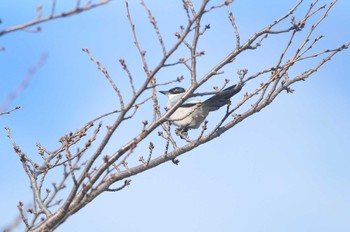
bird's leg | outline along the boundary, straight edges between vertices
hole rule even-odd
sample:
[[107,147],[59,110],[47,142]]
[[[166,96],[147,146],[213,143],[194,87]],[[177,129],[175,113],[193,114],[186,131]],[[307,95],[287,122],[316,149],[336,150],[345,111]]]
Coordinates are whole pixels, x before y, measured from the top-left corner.
[[188,134],[188,128],[186,127],[182,128],[176,128],[175,132],[177,136],[178,135],[181,139],[187,140],[189,139]]

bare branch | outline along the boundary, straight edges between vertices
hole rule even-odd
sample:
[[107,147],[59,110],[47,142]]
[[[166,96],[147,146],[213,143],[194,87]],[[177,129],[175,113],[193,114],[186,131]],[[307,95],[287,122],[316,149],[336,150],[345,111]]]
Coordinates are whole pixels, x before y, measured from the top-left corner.
[[[191,52],[191,85],[195,85],[197,82],[196,78],[197,76],[197,72],[196,74],[197,68],[196,69],[197,60],[198,53],[197,52],[197,48],[199,37],[201,34],[199,30],[200,30],[201,19],[203,14],[199,13],[199,17],[197,17],[195,27],[195,35],[194,33],[192,44],[189,48]],[[205,9],[206,5],[208,4],[209,0],[203,0],[201,8],[204,9]],[[192,3],[190,4],[189,4],[192,11],[193,15],[196,15],[196,12],[194,11]],[[190,2],[192,1],[187,1]]]
[[227,5],[227,6],[229,17],[229,19],[231,23],[234,30],[235,38],[236,36],[236,49],[239,49],[240,45],[240,37],[239,33],[235,20],[231,11],[230,4]]
[[163,54],[165,57],[166,55],[166,50],[163,39],[161,35],[155,19],[148,7],[146,5],[144,1],[145,0],[141,0],[141,3],[143,7],[144,7],[148,14],[150,22],[153,26],[158,38],[160,44],[162,48]]
[[178,77],[176,79],[168,81],[163,83],[155,84],[151,86],[146,88],[147,89],[155,88],[156,87],[160,86],[164,86],[168,85],[172,83],[179,82],[180,82],[185,78],[182,76]]
[[120,106],[121,104],[121,109],[123,110],[125,106],[124,107],[124,103],[122,95],[119,89],[116,85],[113,80],[110,76],[106,68],[102,66],[102,65],[97,59],[93,57],[88,49],[84,48],[83,47],[82,51],[86,52],[89,56],[92,62],[93,61],[97,65],[99,70],[103,73],[113,88],[116,92],[119,98]]
[[20,212],[20,216],[25,225],[27,229],[30,229],[30,227],[28,223],[28,219],[25,217],[23,209],[23,202],[22,204],[21,200],[17,206],[17,208],[18,208]]
[[135,97],[136,93],[135,87],[133,82],[133,78],[129,69],[128,68],[124,59],[120,59],[119,61],[123,69],[127,74],[129,79],[130,85],[132,89],[132,92]]
[[146,51],[142,50],[138,41],[138,37],[137,37],[135,29],[135,25],[133,23],[130,12],[129,7],[128,0],[125,0],[126,7],[127,13],[127,17],[129,21],[130,26],[133,34],[135,46],[137,47],[139,53],[142,60],[143,66],[143,68],[146,74],[149,79],[151,74],[149,69],[147,63],[145,56],[146,55]]
[[52,4],[50,17],[53,18],[55,11],[56,4],[56,0],[52,0]]
[[[44,65],[46,61],[48,56],[47,53],[42,53],[37,61],[33,66],[29,68],[26,75],[18,86],[10,92],[7,98],[3,102],[0,106],[0,112],[4,112],[7,108],[20,93],[21,93],[28,87],[29,83],[38,71]],[[15,109],[8,112],[10,112],[19,109],[18,107],[15,107]],[[5,114],[7,113],[5,112],[6,113],[1,113],[0,115]]]
[[20,109],[20,106],[16,106],[16,107],[8,111],[2,112],[0,112],[0,116],[5,114],[9,114],[16,110]]
[[126,180],[125,180],[123,185],[117,188],[112,189],[110,188],[106,189],[106,191],[110,192],[114,192],[119,191],[130,185],[131,181],[130,179]]
[[99,2],[94,4],[88,5],[83,6],[85,7],[79,8],[75,7],[75,8],[69,11],[64,12],[56,14],[53,14],[55,9],[55,5],[56,1],[53,1],[51,13],[49,16],[42,18],[41,17],[26,23],[8,28],[2,31],[0,31],[0,36],[1,36],[8,33],[26,29],[29,27],[45,22],[51,20],[59,18],[66,17],[83,12],[84,11],[90,10],[99,6],[104,5],[110,2],[112,0],[102,0]]

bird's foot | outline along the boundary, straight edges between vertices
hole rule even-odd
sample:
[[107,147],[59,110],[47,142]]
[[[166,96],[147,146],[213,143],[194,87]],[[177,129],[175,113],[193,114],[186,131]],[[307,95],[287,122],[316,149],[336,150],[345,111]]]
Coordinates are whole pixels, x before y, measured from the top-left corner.
[[176,165],[178,165],[180,161],[178,159],[174,158],[173,160],[172,158],[172,162]]
[[187,140],[189,139],[188,134],[188,128],[177,128],[175,131],[176,135],[177,135],[182,139]]

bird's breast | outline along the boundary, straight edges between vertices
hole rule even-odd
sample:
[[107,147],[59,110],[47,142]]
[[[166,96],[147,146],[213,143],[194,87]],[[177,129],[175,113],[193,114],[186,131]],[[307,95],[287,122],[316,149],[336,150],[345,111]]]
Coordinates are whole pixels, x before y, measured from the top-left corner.
[[209,109],[208,107],[204,107],[200,104],[198,104],[193,106],[187,107],[179,107],[169,118],[176,126],[184,128],[185,127],[189,128],[193,128],[195,129],[199,127],[200,125],[204,120],[208,114],[209,113]]

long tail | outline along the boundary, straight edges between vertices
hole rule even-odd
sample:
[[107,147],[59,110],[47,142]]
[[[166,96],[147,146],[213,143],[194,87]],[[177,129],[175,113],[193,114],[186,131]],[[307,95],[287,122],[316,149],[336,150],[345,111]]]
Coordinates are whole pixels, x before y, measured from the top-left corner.
[[233,85],[216,94],[210,98],[205,101],[204,103],[209,105],[210,109],[210,111],[214,111],[217,110],[223,106],[227,104],[229,99],[236,94],[241,90],[243,86],[240,84],[236,84],[238,85]]

